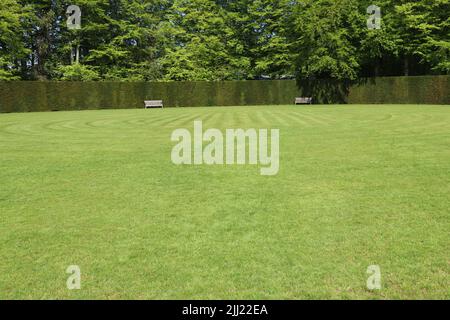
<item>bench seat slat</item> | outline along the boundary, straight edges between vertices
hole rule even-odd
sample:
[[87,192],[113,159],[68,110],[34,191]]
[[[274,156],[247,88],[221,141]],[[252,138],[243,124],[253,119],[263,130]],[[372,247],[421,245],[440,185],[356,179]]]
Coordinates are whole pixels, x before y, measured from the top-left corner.
[[163,101],[161,100],[148,100],[144,101],[144,107],[146,108],[159,107],[163,108]]
[[312,97],[296,97],[295,100],[295,104],[312,104]]

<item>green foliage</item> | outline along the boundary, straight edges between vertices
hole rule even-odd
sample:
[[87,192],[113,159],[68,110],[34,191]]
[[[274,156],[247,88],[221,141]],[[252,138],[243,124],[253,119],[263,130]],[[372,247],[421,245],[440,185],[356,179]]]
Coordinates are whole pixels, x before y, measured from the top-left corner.
[[87,66],[79,64],[60,66],[56,69],[61,75],[61,80],[70,81],[92,81],[99,80],[99,74],[94,68]]
[[23,7],[15,0],[2,0],[0,3],[0,80],[15,80],[20,79],[19,71],[14,62],[23,57],[29,52],[22,41],[20,32],[24,26],[24,21],[29,15],[28,7]]
[[168,48],[162,62],[165,69],[165,79],[170,80],[218,80],[239,79],[241,72],[249,67],[249,59],[239,54],[239,45],[234,38],[234,30],[227,23],[227,14],[225,10],[211,0],[175,0],[169,18],[173,27],[171,31],[173,35],[173,45]]
[[360,85],[356,85],[350,88],[350,91],[347,102],[357,104],[362,102],[367,103],[384,104],[388,103],[409,104],[450,104],[450,95],[447,93],[450,92],[450,76],[420,76],[416,77],[386,77],[370,79]]
[[[83,77],[82,81],[37,82],[23,81],[0,82],[0,112],[12,112],[45,111],[125,108],[142,108],[144,100],[155,99],[163,99],[166,107],[236,106],[241,105],[275,105],[292,104],[296,96],[303,96],[307,94],[298,88],[295,80],[205,82],[201,81],[153,82],[112,82],[106,81],[92,82],[98,74],[86,67],[74,65],[63,69],[66,73],[66,77]],[[329,93],[336,89],[336,84],[326,79],[316,82],[317,95],[313,95],[314,103],[405,103],[450,104],[450,76],[425,76],[423,77],[395,77],[370,79],[363,83],[349,87],[349,92],[337,92],[331,97]]]
[[[188,80],[194,81],[243,80],[266,78],[328,79],[332,81],[350,82],[363,77],[405,75],[447,74],[450,72],[449,12],[450,4],[449,0],[343,0],[339,1],[325,0],[151,0],[76,0],[82,11],[82,30],[69,30],[66,26],[66,8],[74,2],[70,0],[1,0],[0,5],[0,80],[49,80],[70,79],[119,81]],[[368,5],[380,5],[382,14],[382,30],[368,30],[366,23]],[[85,67],[72,67],[75,49],[79,47],[79,63]]]
[[269,75],[273,78],[277,78],[288,75],[294,75],[292,47],[287,38],[289,34],[289,16],[292,9],[292,2],[288,0],[272,1],[274,0],[254,0],[249,6],[249,15],[252,22],[252,29],[256,36],[256,45],[251,50],[252,57],[254,57],[254,72],[258,75]]
[[14,70],[10,68],[10,63],[4,58],[6,57],[0,57],[0,81],[7,81],[16,80],[20,80],[20,76],[16,75],[15,74]]
[[[151,99],[163,99],[166,107],[205,106],[212,106],[223,105],[227,106],[246,105],[281,104],[291,104],[298,91],[295,81],[252,81],[198,82],[193,81],[167,82],[77,82],[0,82],[0,112],[52,111],[115,108],[139,108],[143,106],[143,101]],[[86,71],[81,65],[81,70]],[[69,71],[73,73],[73,68]]]
[[297,50],[296,61],[296,65],[300,80],[314,77],[323,78],[330,78],[340,80],[355,80],[358,76],[359,64],[356,45],[353,40],[360,33],[362,29],[360,25],[363,15],[359,12],[355,1],[351,0],[346,0],[337,2],[330,0],[312,0],[303,2],[303,5],[296,8],[294,21],[296,38],[295,45]]

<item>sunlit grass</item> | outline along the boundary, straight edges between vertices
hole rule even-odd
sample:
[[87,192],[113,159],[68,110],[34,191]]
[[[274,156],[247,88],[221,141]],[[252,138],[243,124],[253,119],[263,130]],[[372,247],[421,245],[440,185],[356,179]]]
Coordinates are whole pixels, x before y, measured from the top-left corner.
[[[275,106],[271,107],[197,108],[153,110],[126,110],[15,114],[0,114],[0,298],[149,299],[266,299],[356,298],[361,299],[396,298],[449,298],[450,154],[450,110],[448,106]],[[192,128],[194,120],[203,120],[204,128],[280,128],[280,173],[274,177],[261,176],[256,166],[174,166],[170,159],[172,131],[177,128]],[[66,287],[66,267],[79,264],[82,274],[82,290],[70,292]],[[382,290],[372,292],[366,289],[367,266],[380,265],[382,276]]]

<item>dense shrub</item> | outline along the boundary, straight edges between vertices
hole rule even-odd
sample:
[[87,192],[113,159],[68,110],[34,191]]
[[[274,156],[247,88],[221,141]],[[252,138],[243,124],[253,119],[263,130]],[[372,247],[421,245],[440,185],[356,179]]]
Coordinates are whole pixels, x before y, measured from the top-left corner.
[[[123,108],[138,108],[143,106],[143,101],[151,99],[163,99],[166,107],[205,106],[260,105],[271,105],[292,104],[295,96],[302,95],[294,80],[275,80],[273,81],[239,81],[217,82],[87,82],[0,82],[0,112],[23,112]],[[360,84],[350,87],[349,94],[345,101],[349,103],[400,103],[423,104],[450,104],[450,76],[426,76],[422,77],[400,77],[369,79]],[[317,97],[316,102],[341,102],[332,100],[320,101],[322,94],[329,89],[325,84],[323,89],[319,93],[320,83],[313,88],[312,96]]]
[[348,103],[367,103],[384,104],[388,103],[403,104],[450,104],[450,76],[418,76],[416,77],[387,77],[368,79],[360,84],[351,87],[348,99]]

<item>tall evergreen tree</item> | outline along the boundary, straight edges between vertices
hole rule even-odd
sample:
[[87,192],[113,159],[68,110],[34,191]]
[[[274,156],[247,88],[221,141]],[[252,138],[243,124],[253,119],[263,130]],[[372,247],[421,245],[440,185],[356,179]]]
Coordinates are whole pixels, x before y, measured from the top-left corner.
[[2,0],[0,3],[0,80],[15,80],[20,79],[21,68],[20,61],[26,57],[29,52],[24,44],[22,36],[23,31],[26,26],[24,25],[24,21],[29,15],[29,11],[18,3],[16,0]]
[[165,78],[169,80],[216,80],[237,79],[245,77],[245,71],[249,66],[249,59],[242,55],[242,45],[236,40],[235,32],[227,23],[227,11],[213,1],[209,0],[175,0],[169,18],[173,26],[172,32],[173,40],[172,44],[167,50],[164,58]]
[[[275,78],[296,74],[299,79],[333,79],[337,81],[352,81],[361,77],[392,75],[445,74],[450,72],[450,42],[449,17],[450,5],[448,0],[342,0],[338,1],[326,0],[75,0],[1,0],[0,5],[0,79],[44,80],[49,79],[72,80],[112,80],[116,81],[153,80],[215,80],[252,79],[267,76]],[[82,30],[68,30],[66,23],[66,8],[73,4],[80,6],[82,13]],[[367,7],[372,4],[380,5],[382,13],[382,29],[372,30],[367,29]],[[79,63],[73,57],[74,48],[80,48]]]
[[255,35],[255,46],[250,50],[253,62],[254,72],[258,75],[268,75],[275,78],[292,75],[294,70],[292,63],[293,59],[293,55],[291,51],[291,45],[287,39],[289,28],[288,22],[290,17],[290,13],[293,7],[291,0],[254,0],[249,6],[249,13],[252,23],[252,30]]
[[330,0],[308,0],[297,4],[295,10],[294,31],[292,35],[292,47],[295,51],[295,61],[298,74],[301,79],[316,78],[328,78],[340,80],[353,80],[357,78],[360,67],[358,59],[358,45],[357,40],[362,31],[362,26],[365,22],[355,0],[344,0],[337,2]]

